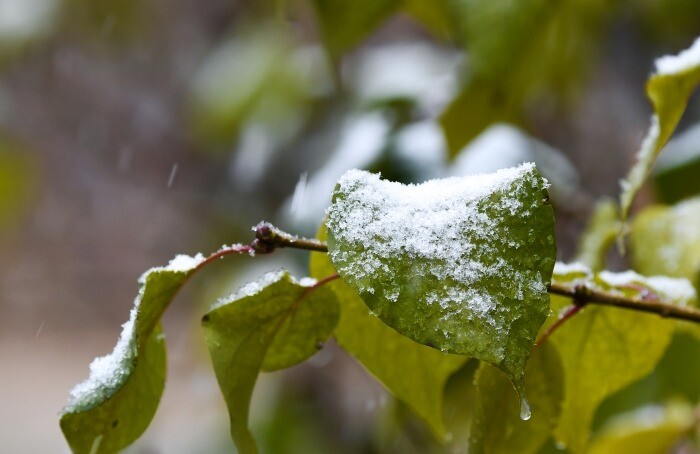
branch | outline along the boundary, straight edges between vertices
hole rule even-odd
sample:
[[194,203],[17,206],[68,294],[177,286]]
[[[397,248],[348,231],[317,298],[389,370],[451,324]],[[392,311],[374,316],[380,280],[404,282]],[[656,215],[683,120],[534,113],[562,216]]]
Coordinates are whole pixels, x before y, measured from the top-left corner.
[[322,252],[328,252],[327,243],[312,239],[301,238],[283,231],[268,222],[262,222],[253,228],[256,238],[250,245],[256,253],[268,254],[278,248],[285,248],[285,247]]
[[653,313],[665,318],[672,318],[700,323],[700,311],[691,307],[674,305],[663,301],[657,298],[652,300],[639,298],[632,298],[617,294],[589,288],[585,285],[581,284],[567,285],[556,283],[552,283],[548,288],[549,293],[572,298],[577,305],[592,304],[597,304],[635,310],[644,312]]
[[[582,307],[588,304],[597,304],[653,313],[665,318],[670,318],[700,323],[700,310],[694,308],[674,305],[665,302],[658,298],[651,299],[645,298],[632,298],[616,293],[607,292],[590,288],[583,284],[575,284],[569,285],[553,282],[548,287],[548,293],[572,298],[575,309],[569,311],[548,330],[546,337],[565,321],[579,312]],[[322,252],[328,252],[327,244],[318,240],[301,238],[283,231],[268,222],[262,222],[253,228],[256,238],[249,247],[256,253],[267,254],[278,248],[292,248]]]

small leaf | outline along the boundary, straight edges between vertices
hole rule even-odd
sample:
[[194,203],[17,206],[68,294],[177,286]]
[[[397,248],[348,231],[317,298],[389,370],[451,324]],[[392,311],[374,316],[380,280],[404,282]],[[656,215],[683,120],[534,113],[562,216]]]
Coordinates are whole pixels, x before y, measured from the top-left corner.
[[[355,290],[340,280],[327,284],[336,293],[341,309],[340,321],[334,332],[334,336],[339,345],[355,358],[395,396],[402,401],[427,423],[437,435],[444,438],[446,433],[443,417],[443,392],[448,378],[466,362],[468,358],[456,355],[450,355],[417,343],[393,330],[370,312]],[[336,272],[327,254],[311,253],[310,274],[315,277],[326,276]],[[327,235],[324,224],[317,235],[320,240],[325,240]]]
[[517,388],[537,333],[549,312],[549,298],[546,288],[550,281],[555,253],[552,207],[547,203],[546,184],[532,164],[526,164],[519,167],[471,177],[434,180],[417,186],[381,181],[379,176],[356,170],[350,171],[342,177],[335,191],[327,222],[329,255],[334,266],[346,282],[358,292],[371,311],[387,324],[415,341],[447,352],[468,355],[495,365],[505,372]]
[[652,206],[640,212],[632,223],[630,235],[631,257],[634,268],[645,274],[660,274],[678,277],[684,277],[697,284],[700,267],[700,231],[694,227],[700,224],[700,196],[680,203],[672,207],[660,206]]
[[626,221],[634,197],[648,175],[655,159],[669,139],[673,133],[685,110],[689,97],[700,82],[700,38],[698,38],[691,47],[675,56],[665,56],[656,60],[656,71],[648,80],[646,90],[654,109],[650,128],[637,155],[637,161],[630,171],[626,180],[622,182],[622,190],[620,201],[622,221]]
[[90,378],[72,389],[70,401],[62,413],[60,422],[61,428],[72,450],[77,453],[109,453],[121,450],[137,439],[146,429],[155,413],[165,384],[166,352],[159,321],[166,308],[191,273],[203,260],[203,256],[191,257],[179,255],[165,267],[153,268],[142,275],[139,281],[142,285],[134,304],[129,321],[125,323],[119,341],[111,354],[94,360],[90,366]]
[[678,402],[665,407],[657,406],[643,407],[632,413],[619,416],[609,423],[594,439],[588,452],[592,454],[647,453],[664,453],[673,452],[680,439],[691,431],[695,422],[692,407]]
[[235,294],[220,302],[202,318],[205,335],[217,378],[229,411],[232,437],[240,453],[257,453],[257,447],[248,427],[249,409],[254,387],[261,369],[273,370],[291,366],[313,355],[318,349],[317,345],[329,337],[338,320],[338,305],[334,292],[324,285],[305,285],[295,280],[286,272],[269,273],[260,280],[249,284]]
[[[595,411],[604,399],[651,372],[664,354],[676,326],[674,321],[643,313],[611,307],[588,305],[582,311],[559,328],[548,339],[559,351],[564,370],[565,382],[565,398],[560,423],[555,435],[573,453],[585,452],[591,425]],[[687,281],[662,277],[644,277],[630,271],[622,273],[602,272],[594,276],[584,268],[557,264],[553,281],[576,282],[607,291],[619,292],[626,296],[638,298],[651,293],[670,303],[691,304],[695,299],[695,292]],[[571,300],[552,295],[552,308],[554,315],[571,304]],[[553,322],[556,317],[551,317],[547,325]]]
[[532,409],[532,418],[528,421],[524,421],[519,418],[517,400],[511,385],[505,376],[492,367],[482,363],[475,380],[477,391],[476,413],[470,441],[469,453],[501,453],[508,454],[516,452],[523,454],[538,452],[550,437],[558,422],[563,396],[563,376],[560,360],[554,347],[545,343],[534,350],[526,369],[524,383]]

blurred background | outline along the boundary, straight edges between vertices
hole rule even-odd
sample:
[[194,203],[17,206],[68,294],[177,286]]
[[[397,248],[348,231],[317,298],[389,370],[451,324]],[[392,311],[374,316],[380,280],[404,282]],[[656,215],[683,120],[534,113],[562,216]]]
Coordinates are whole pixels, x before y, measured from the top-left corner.
[[[559,259],[569,260],[597,200],[614,197],[649,124],[650,108],[643,89],[656,57],[686,49],[700,33],[700,3],[695,0],[528,0],[385,0],[366,2],[335,0],[246,1],[240,0],[0,0],[0,452],[68,452],[57,419],[71,387],[86,378],[91,358],[110,353],[136,296],[138,275],[150,267],[164,264],[177,253],[212,252],[225,243],[251,241],[251,226],[265,219],[290,232],[313,236],[337,178],[352,167],[380,171],[388,179],[412,183],[449,175],[468,175],[534,160],[551,183],[557,218]],[[263,376],[256,391],[252,422],[263,452],[405,452],[426,450],[431,436],[358,365],[331,342],[310,361],[284,372]],[[168,383],[159,411],[149,429],[129,453],[230,452],[228,420],[199,329],[199,317],[215,299],[269,270],[288,268],[297,276],[305,275],[308,256],[298,251],[282,251],[265,258],[228,258],[194,280],[172,305],[164,320],[169,350]],[[637,203],[672,202],[700,191],[700,99],[693,97],[679,131]],[[624,268],[624,260],[612,256],[612,265]]]

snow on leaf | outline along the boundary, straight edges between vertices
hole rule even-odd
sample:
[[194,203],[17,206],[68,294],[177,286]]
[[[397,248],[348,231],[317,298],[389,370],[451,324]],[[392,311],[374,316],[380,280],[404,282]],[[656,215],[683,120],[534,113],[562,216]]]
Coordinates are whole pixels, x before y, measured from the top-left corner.
[[165,383],[165,345],[160,326],[160,318],[170,302],[190,274],[205,259],[199,254],[194,257],[179,254],[167,266],[151,268],[138,279],[141,286],[129,319],[124,325],[119,340],[111,354],[97,358],[90,364],[90,377],[70,390],[69,402],[62,412],[60,424],[64,434],[74,452],[115,452],[129,445],[144,432],[156,411]]
[[339,181],[327,218],[329,254],[334,266],[346,282],[358,292],[371,311],[387,324],[415,341],[447,352],[469,355],[495,365],[505,372],[519,390],[524,368],[538,330],[549,312],[549,299],[546,288],[551,276],[555,252],[552,209],[547,203],[546,183],[531,163],[478,176],[428,181],[420,185],[405,185],[381,180],[378,175],[356,170],[347,172]]
[[674,56],[666,56],[659,58],[656,62],[656,71],[648,80],[646,90],[654,109],[650,128],[637,155],[637,161],[630,171],[626,179],[621,182],[622,192],[620,197],[621,213],[623,221],[627,219],[632,202],[636,193],[640,188],[648,175],[656,157],[668,141],[674,131],[684,112],[689,98],[700,81],[700,38],[698,38],[690,48]]

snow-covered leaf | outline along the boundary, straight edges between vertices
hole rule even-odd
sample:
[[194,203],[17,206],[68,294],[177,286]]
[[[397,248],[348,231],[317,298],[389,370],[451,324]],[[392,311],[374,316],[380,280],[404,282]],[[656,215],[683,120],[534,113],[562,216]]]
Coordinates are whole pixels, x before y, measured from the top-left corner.
[[358,292],[371,311],[387,324],[417,342],[448,352],[469,355],[498,367],[506,373],[516,387],[520,388],[523,371],[538,331],[549,312],[549,299],[546,287],[550,280],[555,256],[554,231],[552,209],[547,200],[546,183],[531,163],[519,167],[477,176],[429,181],[421,185],[406,185],[384,181],[377,175],[361,171],[350,171],[341,178],[335,192],[327,221],[329,255],[334,266],[346,282]]
[[202,319],[206,339],[219,385],[223,393],[229,412],[232,437],[240,453],[257,452],[257,447],[248,427],[249,407],[256,380],[261,370],[274,370],[292,366],[313,355],[331,334],[338,320],[338,303],[334,292],[324,285],[316,285],[315,281],[297,281],[286,272],[271,272],[259,280],[246,285],[238,292],[216,304]]
[[204,260],[200,254],[195,257],[179,255],[165,267],[152,268],[140,277],[141,289],[134,303],[130,318],[124,325],[119,341],[110,355],[97,358],[90,364],[90,378],[72,389],[69,403],[64,409],[61,416],[61,428],[72,450],[77,453],[109,453],[121,450],[137,439],[146,429],[156,411],[165,383],[166,353],[165,344],[160,327],[160,317],[190,274]]
[[622,184],[622,192],[620,198],[622,220],[626,220],[634,197],[648,175],[656,157],[672,135],[685,110],[689,98],[700,81],[700,38],[698,38],[691,47],[674,56],[665,56],[656,60],[656,71],[648,80],[646,90],[654,109],[650,128],[637,155],[637,161]]
[[477,393],[476,412],[470,440],[470,453],[500,453],[507,454],[516,452],[522,454],[539,452],[541,448],[550,437],[558,422],[563,396],[563,377],[560,360],[554,347],[546,344],[534,349],[526,369],[524,383],[532,409],[532,418],[528,421],[521,420],[518,415],[517,397],[505,376],[492,367],[482,363],[475,379]]
[[[392,329],[371,313],[356,291],[340,280],[327,284],[336,293],[341,309],[340,321],[334,332],[334,336],[339,345],[355,358],[395,396],[402,401],[427,423],[438,436],[444,437],[446,433],[443,417],[443,392],[448,378],[466,362],[468,357],[447,354],[415,342]],[[315,277],[320,278],[336,272],[327,254],[311,253],[310,274]],[[317,235],[320,240],[325,240],[328,234],[324,224]]]

